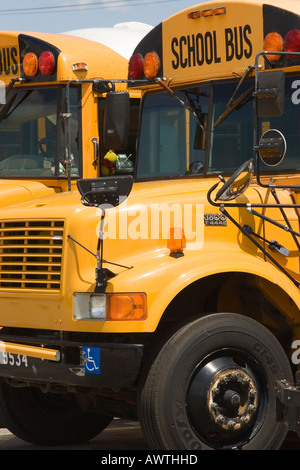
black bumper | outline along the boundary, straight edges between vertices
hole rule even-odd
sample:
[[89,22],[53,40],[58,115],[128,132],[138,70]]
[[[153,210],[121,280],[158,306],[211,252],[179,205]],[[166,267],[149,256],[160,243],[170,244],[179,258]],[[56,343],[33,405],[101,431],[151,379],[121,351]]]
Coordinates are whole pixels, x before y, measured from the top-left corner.
[[[123,389],[134,385],[139,373],[143,352],[143,346],[139,344],[91,343],[81,344],[65,341],[51,345],[47,344],[47,348],[55,349],[60,351],[60,358],[58,362],[26,356],[26,357],[4,353],[0,353],[0,377],[12,378],[30,384],[53,384],[80,387],[89,387],[103,389]],[[23,342],[18,340],[18,344]]]

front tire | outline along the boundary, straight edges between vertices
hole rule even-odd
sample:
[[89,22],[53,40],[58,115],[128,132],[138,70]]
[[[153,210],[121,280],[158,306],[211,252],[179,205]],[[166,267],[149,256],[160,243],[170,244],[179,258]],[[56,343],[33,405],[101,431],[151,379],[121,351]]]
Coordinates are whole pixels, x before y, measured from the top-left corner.
[[254,320],[235,314],[222,313],[210,315],[199,319],[183,327],[172,336],[162,348],[150,368],[141,386],[139,397],[139,416],[142,429],[150,448],[163,450],[236,449],[279,449],[284,439],[287,431],[285,424],[276,421],[276,398],[274,389],[277,380],[284,379],[293,380],[291,369],[285,353],[276,338],[264,327]]
[[80,409],[72,395],[64,395],[49,393],[43,393],[38,388],[30,387],[15,388],[4,382],[0,382],[0,414],[1,420],[12,433],[21,439],[37,445],[46,446],[73,444],[78,444],[86,442],[100,433],[110,424],[112,417],[99,414],[90,413]]

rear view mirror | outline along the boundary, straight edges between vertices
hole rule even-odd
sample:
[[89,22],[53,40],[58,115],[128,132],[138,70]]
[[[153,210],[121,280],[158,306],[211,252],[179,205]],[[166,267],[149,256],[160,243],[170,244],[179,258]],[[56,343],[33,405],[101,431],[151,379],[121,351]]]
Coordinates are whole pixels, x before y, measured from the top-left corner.
[[115,151],[124,150],[126,149],[128,142],[130,107],[130,102],[129,93],[125,92],[111,92],[107,94],[105,101],[103,139],[105,149],[111,149]]
[[257,89],[254,93],[254,95],[257,99],[257,113],[259,117],[274,116],[278,116],[284,113],[285,82],[285,75],[284,71],[278,70],[279,71],[262,72],[258,74],[257,83]]

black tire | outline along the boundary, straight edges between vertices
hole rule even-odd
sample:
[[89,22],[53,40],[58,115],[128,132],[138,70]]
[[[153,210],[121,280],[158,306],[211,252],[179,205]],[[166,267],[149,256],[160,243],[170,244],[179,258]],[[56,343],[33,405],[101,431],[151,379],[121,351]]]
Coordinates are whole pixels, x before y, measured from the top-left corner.
[[274,389],[276,380],[281,379],[293,380],[289,362],[281,346],[274,336],[264,327],[254,320],[235,314],[223,313],[210,315],[199,319],[183,327],[172,336],[161,349],[141,385],[138,402],[139,416],[142,430],[150,448],[160,450],[241,449],[249,450],[279,449],[287,433],[286,425],[276,421],[276,399]]
[[48,393],[43,393],[37,388],[25,387],[27,388],[14,388],[3,382],[0,382],[0,419],[13,434],[21,439],[37,445],[46,446],[73,444],[77,444],[86,442],[100,433],[109,425],[113,418],[99,414],[88,413],[80,409],[72,395],[64,395]]

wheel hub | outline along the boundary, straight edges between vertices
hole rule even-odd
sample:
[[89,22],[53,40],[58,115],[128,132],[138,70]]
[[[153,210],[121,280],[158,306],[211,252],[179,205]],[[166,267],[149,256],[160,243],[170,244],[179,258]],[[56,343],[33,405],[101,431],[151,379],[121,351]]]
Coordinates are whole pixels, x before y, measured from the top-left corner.
[[208,408],[213,421],[224,430],[238,430],[249,423],[257,408],[257,389],[251,377],[241,369],[233,369],[218,373],[212,383],[209,389],[207,398]]
[[229,448],[242,446],[246,442],[259,430],[267,401],[267,396],[262,391],[262,385],[263,377],[259,371],[259,366],[239,351],[233,350],[218,350],[199,363],[191,377],[186,396],[187,413],[192,427],[203,441],[217,448]]

